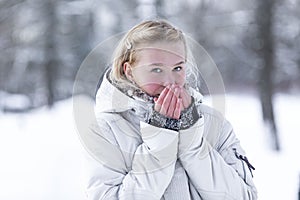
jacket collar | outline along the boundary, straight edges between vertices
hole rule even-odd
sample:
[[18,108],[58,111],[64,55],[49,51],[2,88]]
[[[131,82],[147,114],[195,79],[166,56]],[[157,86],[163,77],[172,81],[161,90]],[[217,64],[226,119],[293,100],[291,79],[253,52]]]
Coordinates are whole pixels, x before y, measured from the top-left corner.
[[123,112],[128,110],[135,109],[142,107],[147,107],[149,103],[139,98],[130,97],[124,93],[110,82],[107,77],[108,77],[109,69],[105,74],[101,85],[97,92],[96,97],[96,111],[99,112]]

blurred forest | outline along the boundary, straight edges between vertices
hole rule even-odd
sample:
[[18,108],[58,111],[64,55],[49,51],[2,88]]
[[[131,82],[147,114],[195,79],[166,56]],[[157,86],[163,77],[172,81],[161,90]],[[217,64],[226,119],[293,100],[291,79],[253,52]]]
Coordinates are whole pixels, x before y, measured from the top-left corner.
[[[263,117],[270,126],[271,130],[276,133],[272,103],[272,98],[275,93],[300,93],[300,1],[294,0],[224,0],[220,1],[212,0],[130,0],[126,1],[106,0],[0,0],[0,107],[1,111],[22,112],[45,105],[52,106],[55,102],[72,96],[74,80],[81,64],[90,51],[107,38],[113,35],[127,30],[137,23],[148,18],[165,18],[182,29],[204,47],[215,62],[222,75],[225,86],[227,92],[242,92],[253,93],[261,99]],[[86,81],[95,78],[93,70],[104,69],[106,66],[96,66],[87,76]],[[93,96],[95,90],[81,89],[88,95]],[[109,57],[105,51],[98,56]],[[279,144],[274,143],[275,148],[280,149]],[[92,83],[85,81],[87,85]]]

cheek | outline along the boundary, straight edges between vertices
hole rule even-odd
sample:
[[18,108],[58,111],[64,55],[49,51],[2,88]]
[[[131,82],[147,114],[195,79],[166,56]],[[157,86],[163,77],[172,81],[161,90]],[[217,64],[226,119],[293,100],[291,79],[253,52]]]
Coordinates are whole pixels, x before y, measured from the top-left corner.
[[163,87],[162,87],[160,78],[156,76],[150,76],[152,75],[147,73],[143,72],[145,73],[141,73],[137,76],[136,77],[135,81],[138,86],[147,93],[152,96],[154,96],[158,94],[162,91]]
[[176,81],[179,86],[183,86],[185,84],[186,80],[186,78],[185,73],[180,74],[177,78],[177,81]]
[[185,83],[185,77],[183,77],[179,80],[178,84],[181,86],[183,86]]
[[152,96],[155,96],[161,93],[164,88],[162,85],[154,83],[148,83],[150,84],[145,84],[140,87],[147,93]]
[[161,80],[156,76],[151,76],[151,74],[143,73],[145,74],[141,74],[136,80],[136,83],[141,87],[157,87],[161,84]]

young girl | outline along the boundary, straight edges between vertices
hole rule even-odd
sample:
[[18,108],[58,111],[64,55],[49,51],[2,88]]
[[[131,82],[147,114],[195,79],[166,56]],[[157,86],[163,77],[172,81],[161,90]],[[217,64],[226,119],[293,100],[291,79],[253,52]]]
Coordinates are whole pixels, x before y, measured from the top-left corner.
[[85,146],[89,153],[87,166],[89,174],[87,191],[88,199],[124,199],[133,200],[138,199],[161,200],[191,200],[206,199],[217,200],[232,199],[236,200],[257,199],[257,192],[252,180],[251,165],[246,158],[238,140],[235,135],[230,124],[216,111],[202,104],[202,95],[188,85],[188,77],[195,75],[189,62],[188,47],[184,34],[179,30],[165,21],[145,21],[135,26],[124,36],[115,50],[112,67],[106,71],[101,85],[97,92],[95,109],[96,121],[85,135]]

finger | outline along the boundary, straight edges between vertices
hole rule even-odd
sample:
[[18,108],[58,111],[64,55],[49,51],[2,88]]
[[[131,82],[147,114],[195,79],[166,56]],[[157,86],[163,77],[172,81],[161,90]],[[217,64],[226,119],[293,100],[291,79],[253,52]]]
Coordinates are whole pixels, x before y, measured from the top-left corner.
[[171,90],[172,94],[172,97],[170,102],[169,105],[167,113],[167,116],[171,117],[172,119],[174,115],[175,106],[176,108],[176,103],[178,98],[177,97],[179,93],[178,88],[175,88],[174,92],[173,94],[173,90]]
[[164,99],[170,88],[170,86],[166,86],[168,87],[165,87],[159,96],[157,100],[157,103],[162,105]]
[[156,112],[160,112],[161,108],[161,104],[158,103],[158,99],[154,99],[155,104],[154,105],[154,109]]
[[178,87],[175,89],[174,96],[176,96],[176,101],[174,106],[173,117],[173,118],[177,118],[174,116],[177,116],[178,114],[177,112],[179,111],[175,109],[178,109],[178,107],[180,108],[179,113],[179,116],[181,111],[182,105],[181,107],[182,101],[182,100],[179,101],[180,103],[180,105],[178,105],[178,102],[180,93],[180,88]]
[[180,96],[182,99],[183,104],[184,108],[188,108],[191,103],[191,97],[184,88],[181,88],[181,91]]
[[187,101],[186,92],[185,94],[185,89],[183,88],[181,88],[180,96],[182,99],[182,104],[185,109],[186,107]]
[[161,93],[157,99],[153,99],[155,100],[155,105],[154,107],[155,111],[160,112],[164,99],[169,90],[169,86],[167,86]]
[[182,101],[182,97],[181,100],[181,111],[185,110],[184,109],[184,106]]
[[182,99],[181,98],[177,98],[176,106],[174,111],[174,115],[173,118],[175,119],[179,119],[180,117],[181,111]]
[[172,97],[174,93],[172,90],[172,86],[168,91],[163,101],[162,106],[160,112],[161,114],[166,115],[167,115],[167,112],[172,99]]
[[[174,86],[174,95],[179,98],[181,88],[178,86],[174,85],[173,88]],[[176,91],[177,89],[177,93]]]

